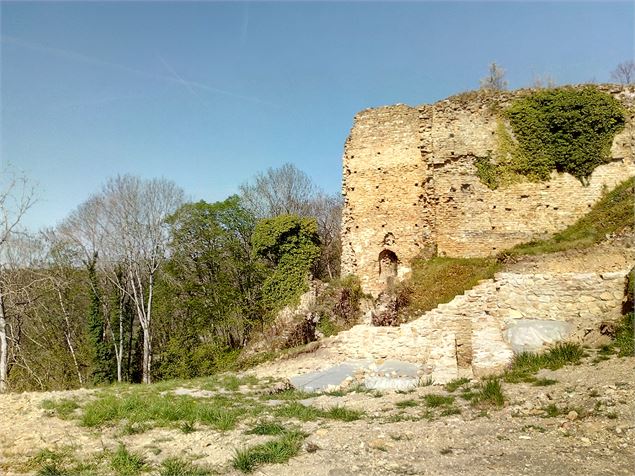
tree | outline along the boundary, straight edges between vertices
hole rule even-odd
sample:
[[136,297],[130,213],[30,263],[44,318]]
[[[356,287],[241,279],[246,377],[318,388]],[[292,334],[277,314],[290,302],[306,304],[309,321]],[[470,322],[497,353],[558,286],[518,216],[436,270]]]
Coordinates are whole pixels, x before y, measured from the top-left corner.
[[[104,238],[106,243],[104,247],[108,265],[107,269],[112,283],[130,298],[134,306],[138,320],[143,332],[143,348],[142,381],[151,384],[152,352],[152,316],[155,285],[157,272],[164,259],[169,236],[166,220],[183,202],[183,191],[172,182],[162,179],[143,180],[139,178],[127,175],[117,177],[108,181],[102,191],[103,202],[107,217],[106,229],[109,233]],[[123,266],[127,283],[121,283],[115,277],[119,266]]]
[[503,69],[494,62],[492,62],[489,67],[488,75],[480,81],[480,85],[481,89],[488,90],[497,91],[506,90],[508,85],[507,81],[505,79],[505,70]]
[[13,237],[23,217],[36,201],[33,187],[25,176],[5,167],[0,172],[0,302],[0,393],[8,391],[8,353],[6,296],[7,290],[3,279],[8,251]]
[[258,173],[252,182],[240,185],[240,197],[244,207],[252,213],[257,219],[271,218],[283,215],[296,215],[300,217],[315,218],[321,243],[321,256],[316,265],[315,276],[319,278],[332,278],[339,275],[339,265],[341,248],[340,237],[340,229],[342,202],[340,197],[326,194],[317,187],[306,174],[293,165],[287,163],[278,168],[270,168],[264,173]]
[[622,63],[618,64],[615,70],[611,72],[611,78],[615,81],[622,84],[635,84],[635,61],[629,60]]
[[239,186],[241,199],[246,209],[250,210],[258,219],[274,217],[281,215],[294,214],[300,216],[310,216],[312,211],[311,203],[318,193],[318,189],[307,175],[292,164],[286,163],[279,168],[270,168],[264,173],[258,173],[252,183],[245,183]]

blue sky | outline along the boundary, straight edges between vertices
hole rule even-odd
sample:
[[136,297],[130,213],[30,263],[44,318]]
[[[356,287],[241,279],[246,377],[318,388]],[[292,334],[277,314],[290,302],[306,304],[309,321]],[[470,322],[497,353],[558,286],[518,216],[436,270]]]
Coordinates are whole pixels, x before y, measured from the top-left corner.
[[1,3],[1,160],[24,170],[37,183],[39,200],[25,221],[31,228],[54,225],[112,176],[120,173],[171,178],[194,199],[220,200],[237,191],[238,185],[265,168],[291,162],[309,174],[324,190],[337,194],[341,185],[341,155],[356,111],[385,104],[432,102],[462,91],[476,89],[490,62],[502,64],[512,89],[530,85],[536,75],[550,75],[559,83],[608,82],[615,65],[633,57],[635,10],[633,2],[554,2],[268,3],[261,2],[131,3]]

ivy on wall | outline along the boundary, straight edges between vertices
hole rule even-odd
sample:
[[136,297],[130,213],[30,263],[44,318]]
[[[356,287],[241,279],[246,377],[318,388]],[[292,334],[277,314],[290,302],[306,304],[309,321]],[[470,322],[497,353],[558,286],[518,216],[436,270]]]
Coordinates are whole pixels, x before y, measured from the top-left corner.
[[302,218],[292,215],[284,215],[259,221],[256,226],[252,238],[253,251],[259,256],[268,260],[274,267],[273,272],[266,279],[263,285],[263,299],[267,308],[275,311],[293,302],[304,292],[308,291],[308,280],[312,267],[320,254],[319,240],[316,221],[311,218]]
[[[520,180],[540,181],[549,180],[552,171],[567,172],[585,183],[596,167],[610,160],[610,149],[614,136],[625,127],[625,109],[615,98],[591,85],[581,88],[565,87],[535,91],[528,95],[515,99],[503,113],[497,130],[498,145],[493,157],[481,158],[476,161],[477,173],[482,181],[492,189]],[[511,134],[505,125],[504,120],[508,121],[511,127]]]

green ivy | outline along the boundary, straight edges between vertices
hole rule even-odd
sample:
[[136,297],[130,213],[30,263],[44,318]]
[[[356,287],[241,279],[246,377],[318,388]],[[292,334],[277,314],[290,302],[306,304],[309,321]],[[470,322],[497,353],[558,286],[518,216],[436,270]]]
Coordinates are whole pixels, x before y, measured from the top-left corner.
[[275,311],[293,302],[304,292],[308,291],[308,279],[312,268],[320,254],[319,240],[316,219],[302,218],[292,215],[284,215],[262,220],[256,225],[252,239],[253,250],[259,256],[268,259],[274,267],[273,273],[267,277],[263,285],[263,300],[267,308]]
[[585,183],[596,167],[610,161],[610,150],[614,136],[624,128],[626,111],[619,101],[594,86],[587,86],[580,88],[568,87],[540,90],[516,99],[502,114],[502,118],[508,120],[514,137],[509,132],[501,119],[497,132],[498,143],[493,162],[482,158],[476,162],[477,174],[485,184],[492,188],[521,179],[536,181],[548,180],[553,170],[569,173]]

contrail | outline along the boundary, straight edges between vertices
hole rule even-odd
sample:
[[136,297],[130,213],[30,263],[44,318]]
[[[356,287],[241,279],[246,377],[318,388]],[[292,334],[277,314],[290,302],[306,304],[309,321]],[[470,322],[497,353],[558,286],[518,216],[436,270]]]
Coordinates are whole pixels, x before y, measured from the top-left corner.
[[196,81],[185,80],[177,75],[173,76],[148,72],[120,64],[111,62],[65,49],[47,46],[40,44],[26,41],[16,37],[6,35],[2,35],[1,38],[2,43],[15,45],[24,48],[51,54],[61,57],[89,64],[120,70],[140,76],[157,80],[166,81],[180,84],[192,89],[193,88],[252,102],[275,107],[281,107],[277,104],[273,103],[259,99],[260,98],[245,95],[207,85]]
[[189,82],[179,75],[176,71],[161,55],[156,55],[159,59],[168,70],[177,80],[177,81],[188,89],[190,93],[199,98],[200,97]]

